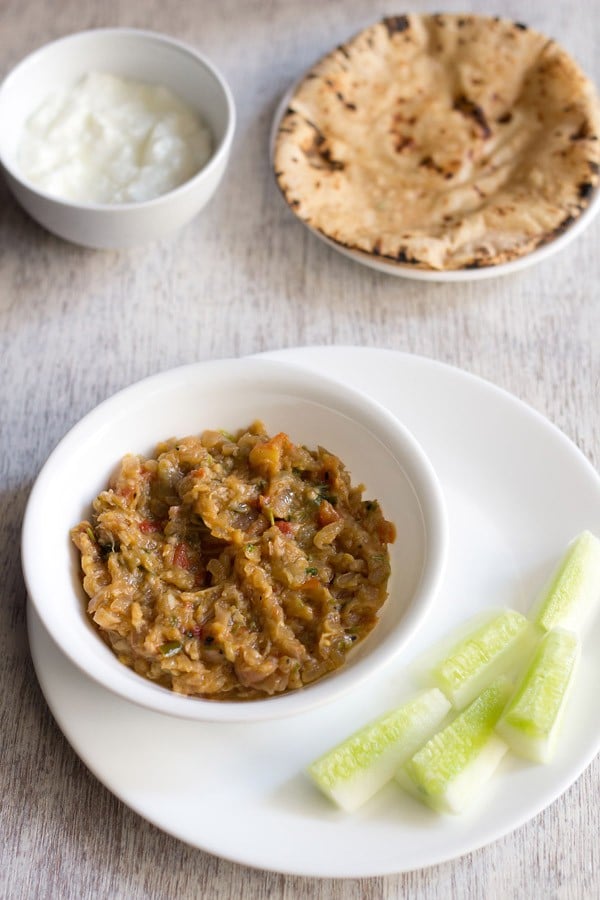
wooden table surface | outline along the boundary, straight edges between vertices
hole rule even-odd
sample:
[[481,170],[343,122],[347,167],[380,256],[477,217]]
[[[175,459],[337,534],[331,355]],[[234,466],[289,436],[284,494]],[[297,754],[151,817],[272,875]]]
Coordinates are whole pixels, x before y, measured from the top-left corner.
[[[323,52],[380,14],[403,11],[387,0],[374,7],[368,0],[259,0],[186,3],[181,0],[63,0],[59,3],[0,0],[0,75],[31,50],[66,33],[103,25],[127,25],[167,32],[204,50],[227,75],[237,101],[239,123],[227,177],[208,209],[180,234],[154,245],[124,253],[87,251],[57,240],[33,223],[0,185],[0,359],[1,507],[0,701],[1,795],[0,895],[9,898],[275,897],[296,898],[590,898],[600,896],[600,758],[554,804],[514,833],[462,859],[410,874],[351,881],[306,879],[250,870],[186,846],[139,818],[93,778],[60,733],[41,695],[29,655],[18,545],[23,511],[31,484],[52,447],[79,418],[101,400],[141,377],[182,363],[308,344],[354,344],[404,350],[454,364],[508,389],[557,424],[596,465],[599,457],[600,219],[568,249],[538,267],[505,278],[467,284],[436,285],[397,279],[361,268],[323,245],[299,225],[282,204],[269,171],[266,140],[276,102],[290,82]],[[560,40],[594,79],[600,83],[600,17],[592,15],[593,3],[499,2],[472,2],[470,8],[519,18]],[[435,2],[436,9],[462,10],[464,3]],[[427,7],[415,0],[413,10]]]

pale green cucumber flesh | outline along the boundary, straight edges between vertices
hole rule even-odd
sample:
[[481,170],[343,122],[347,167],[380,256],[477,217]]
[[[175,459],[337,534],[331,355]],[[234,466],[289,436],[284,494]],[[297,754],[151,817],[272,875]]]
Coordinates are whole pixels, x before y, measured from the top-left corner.
[[468,768],[473,765],[493,734],[496,723],[507,701],[510,691],[510,682],[502,678],[493,683],[447,726],[431,738],[404,766],[404,770],[415,786],[432,805],[443,804],[443,799],[454,782],[461,776],[468,778]]
[[492,732],[477,756],[448,786],[444,794],[434,799],[431,804],[437,811],[458,814],[462,812],[477,799],[484,784],[491,778],[508,749],[507,744]]
[[308,773],[322,791],[344,809],[352,810],[361,805],[392,779],[396,769],[422,745],[440,725],[450,708],[449,702],[436,687],[417,695],[401,707],[381,717],[360,730],[308,766]]
[[562,629],[555,629],[545,634],[514,696],[507,706],[497,725],[497,731],[517,754],[538,761],[547,761],[553,751],[564,709],[573,680],[580,651],[580,644],[576,635]]
[[449,698],[455,707],[460,709],[472,701],[484,688],[509,669],[517,664],[527,649],[527,645],[533,642],[534,629],[529,620],[519,612],[507,608],[489,621],[479,626],[458,643],[432,671],[432,680]]
[[588,531],[584,531],[569,547],[539,605],[534,619],[545,631],[557,627],[565,627],[580,634],[587,620],[600,600],[600,540]]

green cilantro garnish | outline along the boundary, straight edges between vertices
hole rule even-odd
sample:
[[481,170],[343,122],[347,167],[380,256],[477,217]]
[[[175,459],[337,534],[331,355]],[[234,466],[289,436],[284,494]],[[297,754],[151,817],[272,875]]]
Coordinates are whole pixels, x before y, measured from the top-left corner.
[[170,641],[161,645],[159,649],[162,655],[167,658],[175,655],[181,651],[182,647],[182,643],[179,641]]

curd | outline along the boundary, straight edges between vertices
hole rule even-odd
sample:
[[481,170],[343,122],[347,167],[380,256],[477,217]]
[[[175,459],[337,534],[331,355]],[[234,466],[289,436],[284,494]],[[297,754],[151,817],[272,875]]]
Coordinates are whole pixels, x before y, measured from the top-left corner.
[[73,87],[50,95],[27,121],[20,144],[18,158],[23,174],[32,182],[49,193],[68,200],[86,203],[114,204],[146,201],[166,193],[192,177],[207,163],[212,151],[212,139],[209,129],[196,113],[165,87],[148,84],[104,73],[89,73]]

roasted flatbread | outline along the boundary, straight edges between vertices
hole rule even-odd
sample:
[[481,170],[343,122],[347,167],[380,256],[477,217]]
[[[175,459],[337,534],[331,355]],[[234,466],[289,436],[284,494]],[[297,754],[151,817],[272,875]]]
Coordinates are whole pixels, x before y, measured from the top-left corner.
[[598,183],[600,164],[600,104],[594,87],[567,53],[555,42],[524,26],[503,19],[440,14],[389,17],[366,29],[319,61],[297,86],[277,130],[273,154],[275,175],[284,197],[299,219],[342,246],[394,261],[397,265],[443,270],[492,266],[520,257],[564,231],[588,205]]

